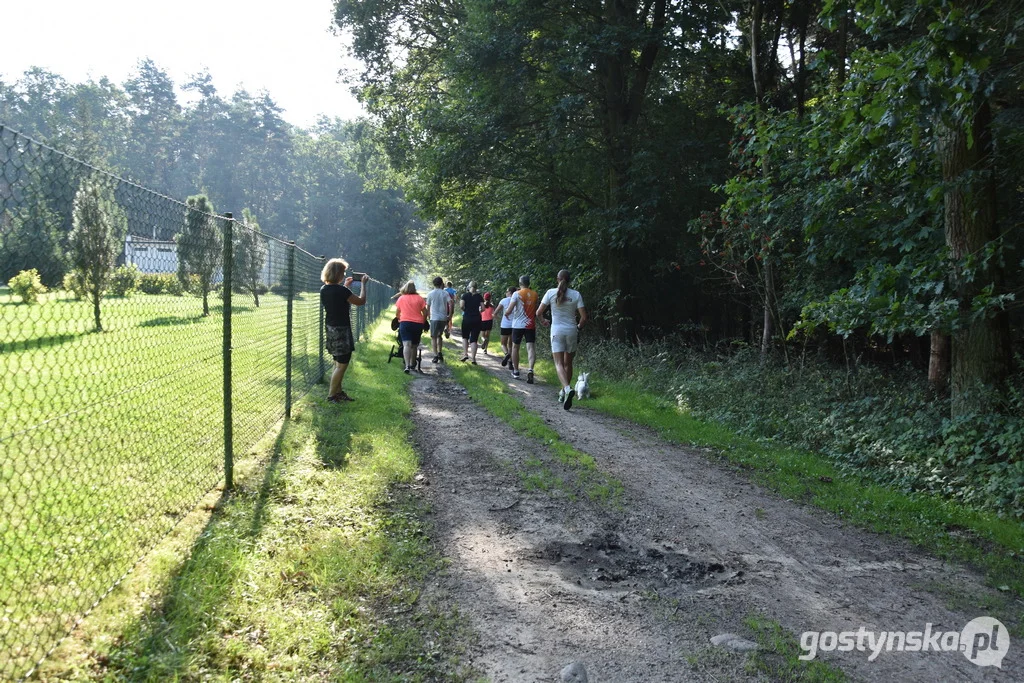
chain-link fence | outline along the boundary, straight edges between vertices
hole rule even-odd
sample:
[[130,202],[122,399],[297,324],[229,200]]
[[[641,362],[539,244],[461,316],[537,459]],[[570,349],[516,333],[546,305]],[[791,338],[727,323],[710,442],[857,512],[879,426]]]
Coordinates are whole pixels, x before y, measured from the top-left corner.
[[[0,126],[0,286],[0,336],[0,680],[25,676],[222,477],[231,486],[233,455],[247,450],[291,409],[291,403],[323,378],[331,360],[324,352],[323,320],[318,293],[324,259],[262,233],[256,225],[216,215],[205,196],[178,201],[96,169]],[[389,303],[390,288],[376,285],[353,321],[358,336]]]

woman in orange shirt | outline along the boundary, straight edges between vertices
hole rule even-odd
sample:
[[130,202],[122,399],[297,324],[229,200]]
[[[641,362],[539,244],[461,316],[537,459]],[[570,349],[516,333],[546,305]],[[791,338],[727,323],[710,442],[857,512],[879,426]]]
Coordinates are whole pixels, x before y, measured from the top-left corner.
[[426,300],[417,293],[415,283],[410,279],[402,289],[396,303],[399,321],[399,337],[402,341],[405,365],[404,372],[408,374],[415,365],[416,350],[420,344],[426,318]]

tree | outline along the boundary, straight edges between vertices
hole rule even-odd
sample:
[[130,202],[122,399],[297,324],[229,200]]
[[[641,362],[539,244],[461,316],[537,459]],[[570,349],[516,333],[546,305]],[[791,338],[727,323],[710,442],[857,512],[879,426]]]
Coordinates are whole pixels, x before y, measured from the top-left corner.
[[124,211],[116,202],[113,191],[105,177],[96,177],[82,182],[75,196],[73,206],[73,228],[69,236],[70,253],[69,258],[73,268],[81,274],[87,298],[93,303],[94,318],[96,331],[102,331],[101,314],[101,299],[108,286],[118,254],[122,252],[127,228],[127,218]]
[[237,285],[244,290],[248,291],[253,295],[255,306],[259,308],[259,289],[260,279],[266,260],[268,250],[267,239],[262,232],[256,217],[249,209],[244,208],[242,224],[235,227],[237,236],[234,255],[235,276]]
[[223,239],[212,204],[204,194],[189,196],[186,203],[184,230],[176,236],[179,281],[186,288],[190,287],[190,275],[196,276],[198,289],[203,301],[203,316],[209,316],[208,295],[212,288],[214,275],[221,263]]

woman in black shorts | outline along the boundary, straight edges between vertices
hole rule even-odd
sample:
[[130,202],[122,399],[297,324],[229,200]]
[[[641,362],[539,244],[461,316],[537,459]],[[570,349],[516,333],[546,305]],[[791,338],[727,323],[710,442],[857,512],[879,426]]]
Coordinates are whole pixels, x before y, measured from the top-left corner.
[[468,284],[468,291],[461,297],[460,306],[463,313],[462,326],[462,333],[464,349],[464,355],[460,361],[472,360],[474,366],[476,362],[477,344],[482,323],[481,312],[483,305],[483,296],[478,293],[475,281]]
[[354,400],[342,388],[342,382],[354,349],[354,339],[351,328],[350,315],[350,306],[361,306],[365,304],[368,276],[363,274],[360,295],[355,295],[349,288],[354,278],[344,276],[349,264],[341,258],[329,259],[323,268],[321,278],[324,283],[320,291],[320,299],[325,317],[325,348],[335,361],[335,367],[330,382],[328,401],[334,403]]

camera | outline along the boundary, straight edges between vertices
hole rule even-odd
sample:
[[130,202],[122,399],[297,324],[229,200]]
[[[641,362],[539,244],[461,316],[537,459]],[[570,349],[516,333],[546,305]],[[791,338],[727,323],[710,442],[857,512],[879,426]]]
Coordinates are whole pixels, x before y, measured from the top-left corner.
[[363,277],[364,277],[368,274],[360,272],[359,272],[352,272],[351,275],[354,281],[361,281]]

